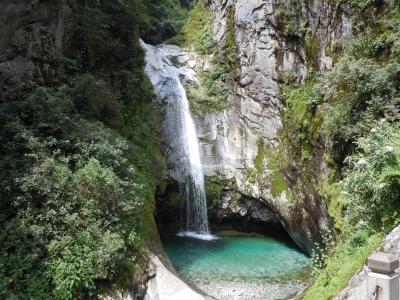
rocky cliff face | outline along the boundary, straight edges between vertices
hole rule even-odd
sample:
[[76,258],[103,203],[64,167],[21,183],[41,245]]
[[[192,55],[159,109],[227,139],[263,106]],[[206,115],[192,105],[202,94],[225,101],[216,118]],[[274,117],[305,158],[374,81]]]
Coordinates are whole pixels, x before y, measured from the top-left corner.
[[[352,27],[350,19],[351,12],[348,7],[321,0],[307,1],[213,0],[209,2],[214,17],[214,35],[220,50],[226,55],[234,55],[237,62],[236,66],[237,70],[235,83],[230,87],[229,109],[219,114],[209,114],[197,118],[198,135],[201,141],[202,162],[207,176],[217,176],[221,179],[235,179],[235,190],[268,204],[298,245],[306,251],[310,252],[314,242],[318,240],[321,233],[330,226],[325,206],[316,191],[310,190],[299,196],[295,202],[289,200],[288,194],[284,191],[279,193],[273,192],[274,174],[271,169],[271,160],[266,149],[274,149],[280,145],[279,133],[283,125],[282,117],[284,109],[280,94],[285,78],[290,77],[299,82],[303,82],[311,68],[322,70],[331,68],[334,60],[334,53],[340,50],[342,43],[352,36]],[[303,175],[289,170],[285,176],[285,181],[291,186]],[[321,151],[314,159],[320,172],[317,176],[323,176],[325,165]],[[232,38],[235,44],[232,48]],[[260,160],[261,153],[264,157]]]
[[2,25],[0,28],[0,98],[2,101],[17,100],[31,90],[34,84],[42,84],[50,80],[57,72],[57,62],[60,58],[63,50],[65,33],[70,24],[71,12],[71,8],[66,1],[38,1],[18,0],[16,1],[2,1],[0,4],[0,20]]

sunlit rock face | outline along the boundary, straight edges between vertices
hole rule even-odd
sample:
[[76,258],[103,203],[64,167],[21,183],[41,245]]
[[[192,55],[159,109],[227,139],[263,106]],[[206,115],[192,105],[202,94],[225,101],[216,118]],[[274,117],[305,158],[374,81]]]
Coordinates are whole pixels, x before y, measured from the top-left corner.
[[[225,112],[209,114],[195,119],[198,134],[200,141],[200,152],[205,176],[217,176],[222,179],[233,178],[239,192],[267,203],[273,210],[289,233],[301,248],[310,253],[313,244],[329,226],[328,218],[325,205],[316,192],[311,191],[301,196],[296,203],[289,202],[284,191],[278,196],[271,193],[271,172],[268,167],[268,157],[263,161],[262,172],[254,178],[255,163],[261,141],[266,147],[273,149],[279,145],[279,132],[282,128],[282,114],[284,110],[280,94],[284,76],[290,74],[299,82],[304,82],[310,66],[322,70],[331,68],[334,60],[326,54],[331,48],[336,47],[351,37],[352,33],[350,18],[351,11],[346,6],[333,6],[327,1],[298,2],[290,1],[281,2],[260,0],[211,0],[210,7],[214,16],[214,35],[221,51],[227,51],[226,36],[233,33],[236,42],[237,68],[237,76],[235,84],[230,87],[229,108]],[[282,25],[281,16],[282,10],[290,13],[287,17],[293,22],[292,28],[287,29]],[[316,158],[322,176],[326,167],[322,155]],[[307,37],[301,30],[305,23],[310,30]],[[314,42],[314,54],[307,49]],[[294,177],[299,175],[289,174]]]

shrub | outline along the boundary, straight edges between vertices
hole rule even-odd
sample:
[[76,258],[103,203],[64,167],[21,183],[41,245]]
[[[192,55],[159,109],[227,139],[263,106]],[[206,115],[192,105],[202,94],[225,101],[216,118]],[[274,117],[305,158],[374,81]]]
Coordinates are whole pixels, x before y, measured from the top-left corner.
[[202,116],[208,112],[220,112],[224,110],[228,107],[228,100],[229,90],[224,86],[225,78],[225,74],[224,70],[220,65],[216,63],[212,65],[211,70],[207,70],[200,73],[200,83],[199,85],[192,83],[187,86],[187,94],[191,110],[195,115]]
[[178,38],[185,42],[181,44],[193,49],[198,53],[203,55],[208,54],[212,54],[215,50],[215,42],[213,38],[213,17],[207,5],[205,0],[199,0],[195,6],[191,11],[188,20],[181,33]]
[[74,100],[65,87],[57,89],[41,88],[29,99],[14,103],[3,103],[0,110],[2,119],[0,141],[4,142],[1,151],[1,184],[2,196],[0,218],[5,225],[0,237],[2,248],[0,252],[0,281],[2,285],[1,297],[8,297],[44,299],[50,297],[57,299],[85,299],[96,296],[107,285],[116,282],[123,286],[129,285],[131,275],[138,268],[145,268],[146,260],[141,239],[141,217],[139,213],[143,201],[153,201],[155,186],[149,170],[134,166],[128,141],[99,122],[86,120],[74,111]]
[[353,222],[366,222],[377,229],[385,225],[392,225],[397,217],[396,212],[400,206],[399,196],[400,192],[400,129],[398,125],[391,125],[384,121],[374,125],[371,131],[367,136],[360,138],[357,142],[357,152],[350,156],[346,160],[348,167],[343,184],[343,190],[341,201],[347,218]]

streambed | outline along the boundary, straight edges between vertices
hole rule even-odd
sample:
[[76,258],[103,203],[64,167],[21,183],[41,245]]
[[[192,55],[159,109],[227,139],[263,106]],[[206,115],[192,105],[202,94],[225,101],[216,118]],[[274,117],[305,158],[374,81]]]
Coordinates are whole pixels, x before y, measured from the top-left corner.
[[289,298],[305,287],[309,271],[309,258],[287,243],[263,236],[234,233],[220,233],[217,240],[204,240],[181,236],[169,236],[163,240],[166,251],[179,275],[187,281],[193,284],[206,293],[221,300],[230,299],[246,300],[255,299],[273,300]]

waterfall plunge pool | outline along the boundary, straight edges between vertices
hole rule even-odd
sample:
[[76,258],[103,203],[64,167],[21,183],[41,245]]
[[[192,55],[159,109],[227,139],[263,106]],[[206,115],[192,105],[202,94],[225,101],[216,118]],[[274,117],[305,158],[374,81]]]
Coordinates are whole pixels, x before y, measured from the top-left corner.
[[309,258],[295,248],[288,244],[265,236],[246,234],[235,232],[218,233],[218,238],[211,240],[203,240],[185,236],[172,236],[164,237],[163,242],[167,253],[178,274],[185,280],[210,295],[221,300],[240,300],[261,299],[265,300],[288,299],[305,287],[309,272]]

